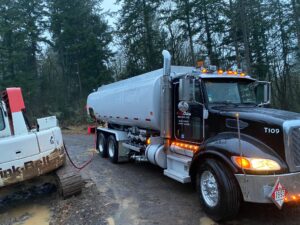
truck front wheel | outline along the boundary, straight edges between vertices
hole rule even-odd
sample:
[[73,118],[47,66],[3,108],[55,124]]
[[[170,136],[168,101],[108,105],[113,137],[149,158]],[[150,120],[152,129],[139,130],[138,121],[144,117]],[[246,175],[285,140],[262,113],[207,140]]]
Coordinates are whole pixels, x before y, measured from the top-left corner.
[[116,139],[114,135],[110,135],[108,139],[108,154],[110,159],[112,163],[118,163],[118,145]]
[[108,155],[107,146],[106,139],[105,135],[101,132],[99,132],[98,135],[98,147],[99,153],[102,158],[106,158]]
[[241,201],[241,196],[239,188],[234,176],[223,164],[215,160],[211,159],[207,159],[199,168],[196,181],[199,198],[204,211],[213,219],[216,221],[228,220],[236,216],[239,210]]

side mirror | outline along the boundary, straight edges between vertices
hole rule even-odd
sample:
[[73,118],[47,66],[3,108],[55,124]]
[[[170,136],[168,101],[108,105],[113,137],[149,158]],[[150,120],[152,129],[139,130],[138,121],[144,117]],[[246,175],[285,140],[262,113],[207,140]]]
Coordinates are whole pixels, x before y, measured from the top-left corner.
[[194,102],[195,102],[195,79],[183,78],[179,80],[179,101]]
[[270,82],[262,81],[258,81],[256,84],[255,88],[255,92],[257,103],[259,106],[270,105],[271,101],[271,84]]

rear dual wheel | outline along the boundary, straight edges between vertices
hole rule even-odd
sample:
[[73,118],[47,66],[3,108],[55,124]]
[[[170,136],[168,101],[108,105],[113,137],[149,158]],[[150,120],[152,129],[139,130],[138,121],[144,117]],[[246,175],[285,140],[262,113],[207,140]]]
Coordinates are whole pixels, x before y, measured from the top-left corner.
[[234,218],[237,214],[239,210],[241,201],[241,195],[239,187],[235,178],[231,171],[230,171],[220,162],[216,160],[212,159],[207,159],[199,168],[196,181],[199,198],[203,209],[210,217],[216,221],[221,221],[228,220]]
[[101,132],[99,132],[98,135],[98,147],[99,153],[102,158],[106,158],[109,157],[110,161],[113,163],[118,163],[118,144],[114,135],[109,135],[108,137]]
[[111,162],[114,163],[118,163],[118,144],[114,135],[110,135],[108,138],[108,154]]
[[107,143],[105,135],[101,132],[99,132],[98,135],[98,147],[99,153],[102,158],[106,158],[108,156]]

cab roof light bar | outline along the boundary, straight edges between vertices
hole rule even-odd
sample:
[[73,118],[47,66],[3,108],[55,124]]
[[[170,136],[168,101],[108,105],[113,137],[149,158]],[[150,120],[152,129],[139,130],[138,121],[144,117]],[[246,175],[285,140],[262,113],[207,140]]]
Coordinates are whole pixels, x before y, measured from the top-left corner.
[[204,74],[213,74],[224,75],[235,76],[239,76],[243,77],[246,76],[246,73],[242,72],[242,70],[229,70],[225,71],[222,69],[217,69],[216,66],[211,67],[213,68],[201,68],[201,73]]

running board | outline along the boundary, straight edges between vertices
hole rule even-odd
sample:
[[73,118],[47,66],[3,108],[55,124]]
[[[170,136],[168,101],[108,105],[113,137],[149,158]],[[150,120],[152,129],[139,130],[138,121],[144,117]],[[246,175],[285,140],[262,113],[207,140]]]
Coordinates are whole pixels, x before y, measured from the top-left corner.
[[187,183],[191,182],[191,179],[189,175],[189,171],[192,159],[189,157],[184,156],[177,154],[172,153],[172,154],[167,155],[167,169],[164,170],[164,175],[168,176],[169,177],[182,183]]

